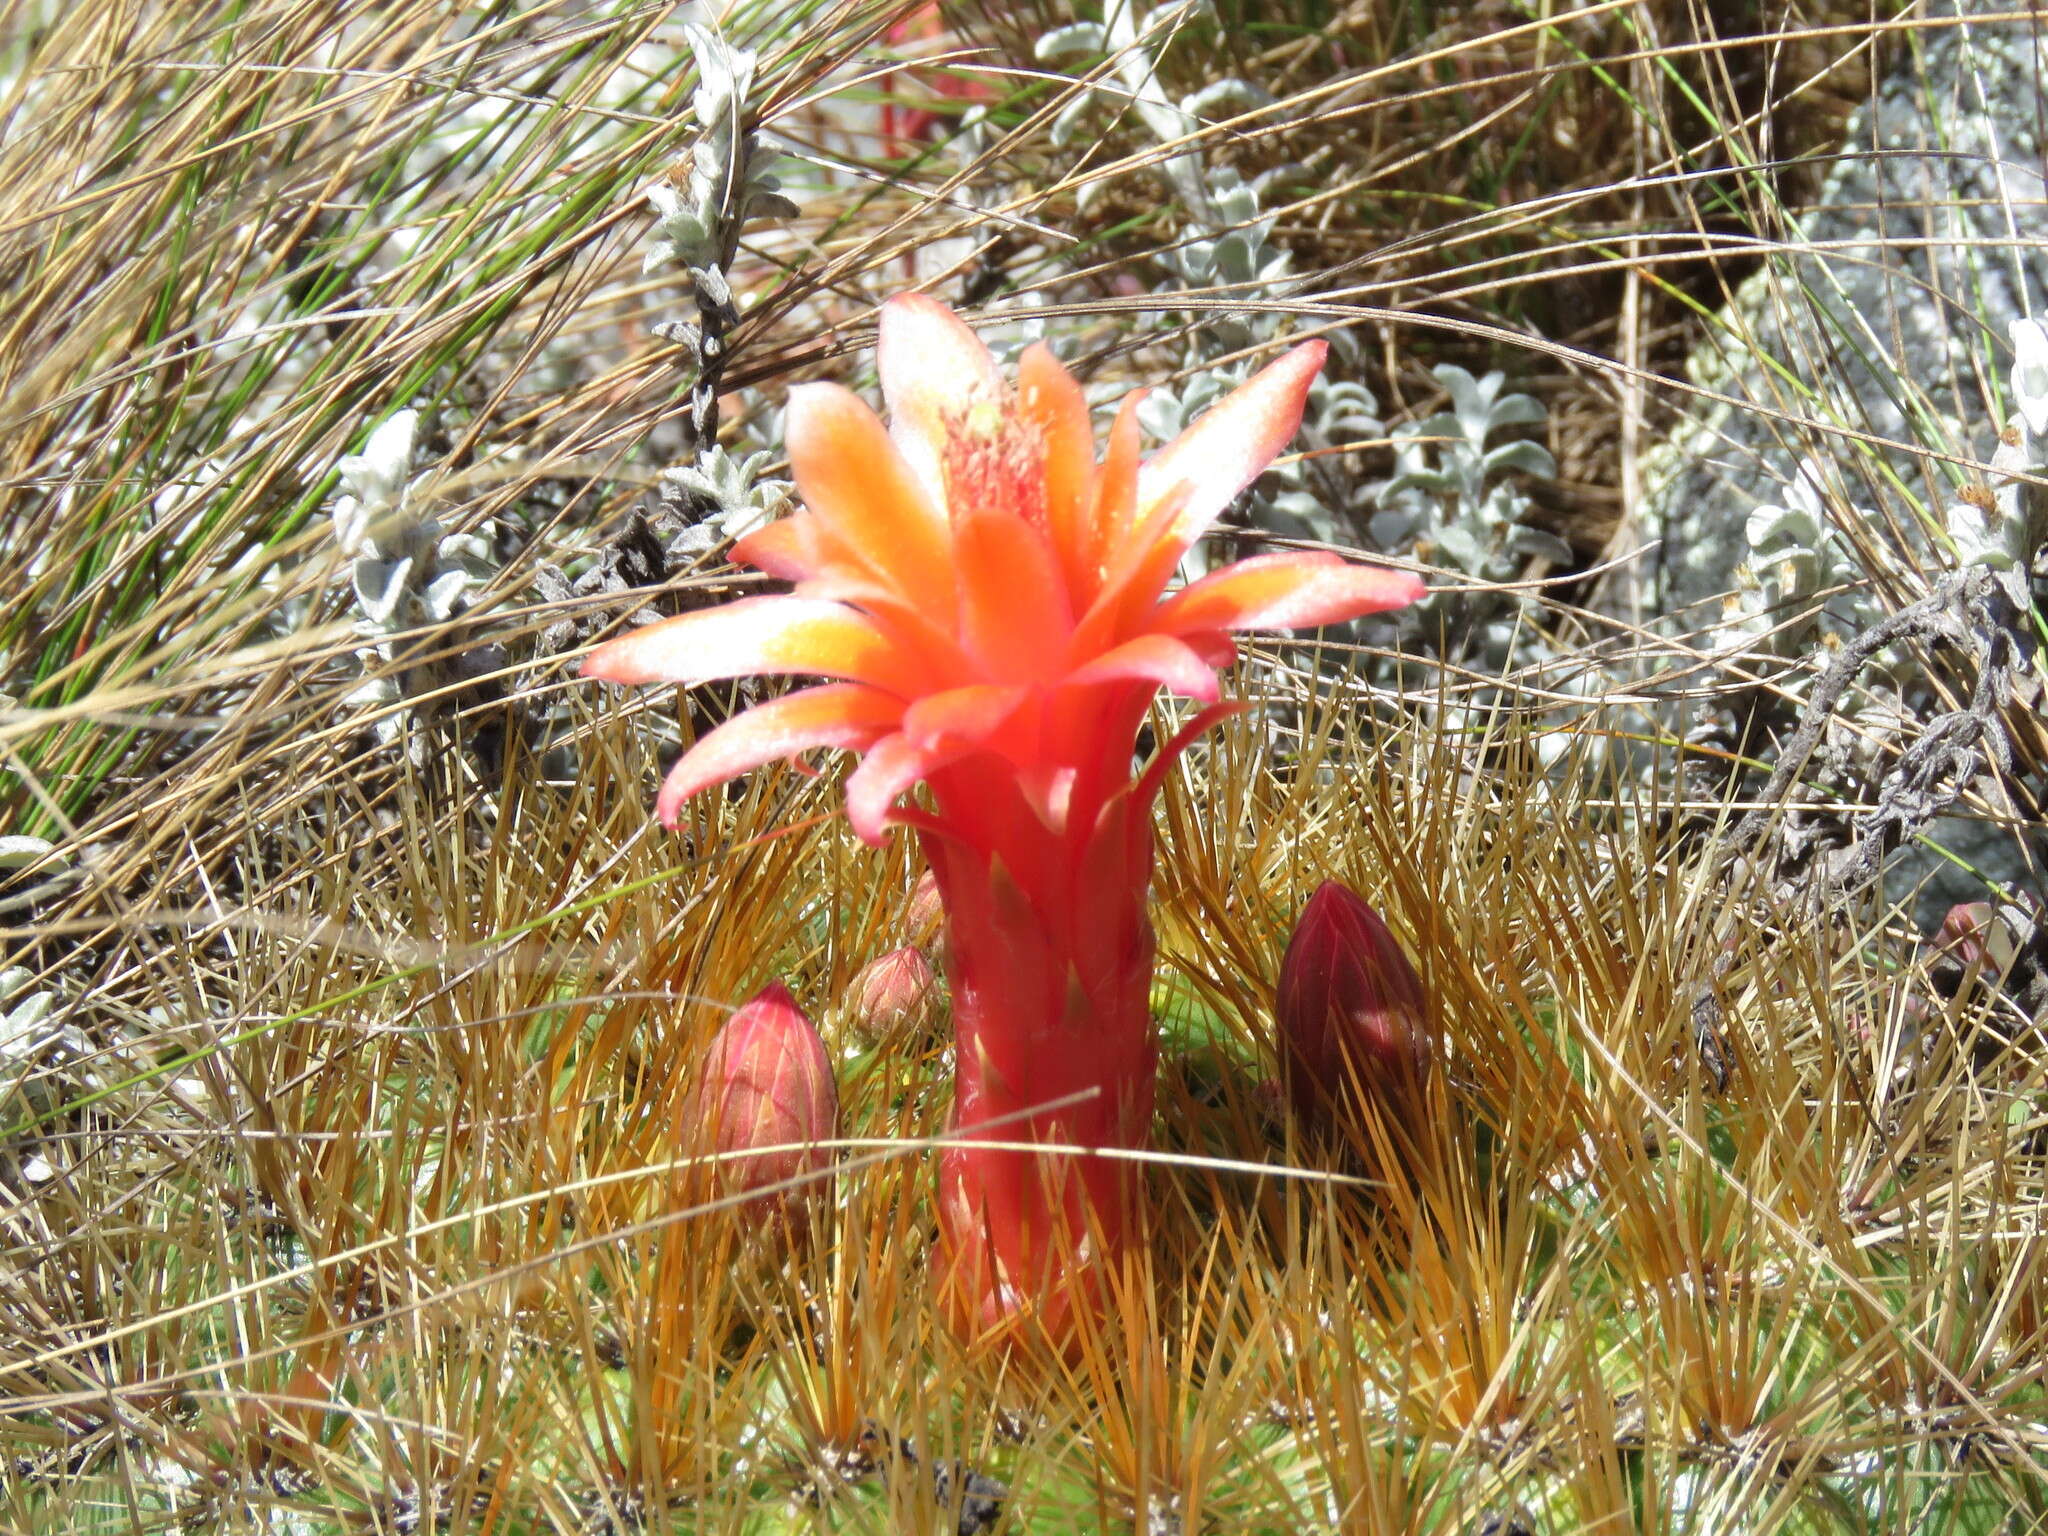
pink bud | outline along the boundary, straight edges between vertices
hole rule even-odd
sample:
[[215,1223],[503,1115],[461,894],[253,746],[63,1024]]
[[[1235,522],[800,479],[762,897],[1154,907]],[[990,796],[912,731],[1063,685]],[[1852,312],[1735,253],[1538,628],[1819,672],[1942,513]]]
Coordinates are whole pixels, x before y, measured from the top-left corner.
[[[697,1117],[712,1148],[727,1156],[719,1163],[718,1185],[728,1193],[775,1185],[829,1167],[833,1152],[821,1144],[837,1135],[837,1089],[824,1042],[784,985],[777,980],[732,1015],[713,1040],[696,1100]],[[767,1149],[750,1156],[730,1156],[757,1148]],[[764,1197],[763,1203],[780,1204],[780,1197]]]
[[922,939],[928,930],[935,928],[943,921],[944,911],[934,873],[928,868],[919,878],[914,887],[906,913],[905,928],[913,939]]
[[928,869],[921,875],[914,888],[904,916],[904,932],[909,941],[925,949],[940,962],[944,963],[948,939],[945,926],[946,914],[934,874]]
[[906,1027],[921,1027],[931,1016],[937,1000],[937,976],[919,948],[905,946],[876,958],[860,971],[849,987],[847,1023],[861,1040],[872,1042]]
[[1325,881],[1302,911],[1282,963],[1275,1007],[1283,1079],[1297,1111],[1305,1117],[1321,1116],[1352,1080],[1365,1092],[1408,1093],[1429,1069],[1431,1050],[1424,987],[1415,969],[1381,918],[1361,897],[1339,882]]
[[1986,966],[1991,960],[1988,943],[1994,924],[1994,908],[1990,901],[1954,904],[1944,916],[1936,942],[1937,946],[1962,966]]

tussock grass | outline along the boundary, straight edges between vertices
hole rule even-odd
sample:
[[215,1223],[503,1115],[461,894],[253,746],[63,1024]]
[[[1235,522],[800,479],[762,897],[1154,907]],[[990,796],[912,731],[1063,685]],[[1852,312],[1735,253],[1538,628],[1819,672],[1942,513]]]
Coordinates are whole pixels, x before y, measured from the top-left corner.
[[[841,1003],[862,964],[906,941],[914,851],[854,843],[829,780],[763,772],[662,835],[646,815],[658,747],[721,706],[599,697],[535,651],[550,624],[624,617],[630,601],[537,602],[533,569],[592,558],[682,442],[666,278],[639,273],[640,189],[687,148],[690,69],[667,11],[625,4],[504,7],[118,6],[96,1],[0,18],[0,641],[6,828],[55,844],[0,889],[10,961],[53,997],[59,1046],[0,1064],[0,1527],[25,1531],[957,1530],[999,1481],[1004,1530],[2018,1532],[2044,1528],[2043,1073],[2037,1039],[1982,976],[1945,997],[1901,914],[1874,892],[1825,912],[1776,910],[1716,880],[1705,851],[1734,808],[1667,767],[1643,795],[1598,743],[1645,731],[1631,701],[1417,667],[1400,697],[1287,652],[1255,657],[1238,681],[1262,703],[1177,767],[1161,811],[1158,1010],[1166,1043],[1148,1237],[1115,1280],[1112,1318],[1068,1354],[974,1347],[940,1325],[929,1274],[931,1157],[951,1092],[942,1032],[856,1042]],[[1636,461],[1671,398],[1653,387],[1770,241],[1899,30],[1858,10],[1744,24],[1653,0],[1548,16],[1502,7],[1223,8],[1163,57],[1176,86],[1241,71],[1279,100],[1201,130],[1202,147],[1239,166],[1308,165],[1276,226],[1316,285],[1286,301],[1303,326],[1362,322],[1367,376],[1389,411],[1429,408],[1428,362],[1510,363],[1552,406],[1552,519],[1590,559],[1630,511]],[[873,301],[907,281],[1042,295],[1094,381],[1146,375],[1158,248],[1181,237],[1129,114],[1062,149],[1047,128],[1073,83],[1031,56],[1049,13],[962,18],[945,67],[992,92],[996,146],[967,168],[873,130],[893,4],[733,10],[727,32],[760,51],[763,116],[810,165],[798,221],[748,233],[726,429],[761,432],[790,377],[855,370]],[[1307,1141],[1271,1096],[1270,989],[1294,912],[1331,875],[1371,898],[1416,956],[1443,1047],[1427,1116]],[[780,975],[841,1051],[842,1160],[794,1229],[717,1198],[685,1130],[705,1045],[729,1009]],[[430,500],[450,528],[497,528],[500,574],[461,622],[364,661],[327,520],[337,459],[408,404],[432,420]],[[412,752],[379,743],[361,681],[490,638],[512,658],[489,686],[411,702]],[[1736,687],[1682,645],[1617,629],[1682,688]],[[1696,1038],[1691,987],[1721,957],[1723,1082]],[[1588,633],[1565,584],[1531,621]],[[679,575],[663,600],[721,594],[732,576]],[[1373,473],[1387,445],[1356,442],[1342,457]]]

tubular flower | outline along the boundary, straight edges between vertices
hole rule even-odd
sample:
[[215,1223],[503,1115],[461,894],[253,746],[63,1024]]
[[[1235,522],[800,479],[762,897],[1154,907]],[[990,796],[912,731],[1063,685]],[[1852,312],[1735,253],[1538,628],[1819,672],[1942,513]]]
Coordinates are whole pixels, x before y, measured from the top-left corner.
[[[942,1238],[965,1321],[980,1325],[1028,1309],[1053,1326],[1087,1291],[1091,1258],[1124,1242],[1133,1205],[1128,1170],[1110,1158],[1064,1160],[986,1142],[1137,1148],[1148,1138],[1156,1058],[1149,1001],[1154,942],[1145,904],[1152,863],[1151,802],[1174,755],[1225,713],[1216,672],[1234,659],[1233,632],[1328,624],[1412,602],[1423,589],[1414,576],[1352,566],[1331,553],[1279,553],[1238,562],[1166,595],[1181,557],[1291,438],[1326,347],[1306,342],[1263,369],[1160,452],[1141,462],[1135,395],[1122,402],[1100,464],[1081,388],[1042,344],[1024,353],[1013,389],[970,328],[938,302],[906,294],[883,306],[878,360],[891,425],[838,385],[802,385],[790,395],[787,445],[804,510],[740,540],[733,557],[795,587],[658,622],[599,648],[584,675],[622,683],[694,684],[751,674],[795,674],[828,680],[756,706],[705,735],[669,772],[656,806],[667,825],[693,794],[770,761],[825,747],[863,755],[845,786],[850,823],[862,839],[879,844],[892,822],[917,829],[945,908],[956,1038],[955,1142],[941,1160]],[[1210,705],[1136,778],[1133,745],[1153,695],[1163,687]],[[900,808],[899,798],[922,782],[932,809]]]

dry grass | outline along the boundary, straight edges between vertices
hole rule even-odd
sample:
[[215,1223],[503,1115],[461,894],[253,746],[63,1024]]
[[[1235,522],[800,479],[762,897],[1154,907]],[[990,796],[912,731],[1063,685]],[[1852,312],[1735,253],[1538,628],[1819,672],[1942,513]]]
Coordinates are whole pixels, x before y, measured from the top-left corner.
[[[0,264],[13,298],[0,322],[0,756],[10,822],[57,845],[0,891],[9,957],[54,997],[63,1047],[0,1066],[0,1529],[66,1531],[954,1530],[967,1469],[1006,1483],[1005,1530],[2012,1532],[2048,1529],[2043,1064],[1990,985],[1939,997],[1911,933],[1878,899],[1817,916],[1737,908],[1672,826],[1718,813],[1663,786],[1632,810],[1592,739],[1636,727],[1619,706],[1508,689],[1479,740],[1435,727],[1433,675],[1405,703],[1262,658],[1239,681],[1270,700],[1180,767],[1162,809],[1159,1010],[1167,1041],[1149,1240],[1118,1279],[1114,1322],[1068,1357],[970,1350],[938,1325],[928,1278],[930,1155],[950,1094],[941,1042],[907,1034],[858,1050],[837,1011],[847,981],[905,933],[912,851],[855,844],[828,781],[765,773],[666,837],[646,817],[662,697],[621,708],[549,666],[499,680],[520,699],[452,697],[415,756],[377,745],[327,517],[335,461],[395,407],[429,407],[443,521],[500,527],[501,574],[465,627],[413,637],[422,656],[497,640],[521,663],[546,625],[531,572],[598,550],[676,447],[671,287],[639,275],[640,189],[688,145],[686,55],[658,6],[381,7],[88,4],[0,19]],[[1279,230],[1320,284],[1301,324],[1361,320],[1381,402],[1425,407],[1428,361],[1510,359],[1552,406],[1555,522],[1591,553],[1623,514],[1690,316],[1717,305],[1868,81],[1886,27],[1831,34],[1810,16],[1759,45],[1711,11],[1646,0],[1540,25],[1506,6],[1225,12],[1215,35],[1284,105],[1212,130],[1231,161],[1312,165]],[[749,241],[727,425],[765,418],[791,376],[854,367],[875,300],[907,281],[1043,288],[1095,378],[1142,373],[1154,251],[1175,232],[1146,167],[1160,152],[1127,122],[1059,152],[1044,132],[1064,86],[1030,59],[1046,18],[1014,6],[958,68],[1000,83],[1009,131],[981,167],[893,166],[842,103],[873,98],[877,38],[902,4],[730,17],[761,51],[765,115],[822,164],[794,223]],[[1268,1095],[1270,986],[1293,912],[1332,874],[1372,898],[1416,954],[1446,1051],[1426,1132],[1367,1125],[1344,1146],[1302,1144]],[[724,1011],[779,975],[843,1048],[844,1156],[801,1236],[710,1200],[677,1127]],[[1687,990],[1729,936],[1727,1086],[1698,1065]],[[959,208],[961,185],[1003,189],[996,210]]]

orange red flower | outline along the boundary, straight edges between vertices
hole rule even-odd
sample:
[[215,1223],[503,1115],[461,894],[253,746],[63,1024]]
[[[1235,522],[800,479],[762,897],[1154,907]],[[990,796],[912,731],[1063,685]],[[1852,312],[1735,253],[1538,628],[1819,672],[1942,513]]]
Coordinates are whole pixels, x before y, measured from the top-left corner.
[[939,767],[985,751],[1008,763],[1049,828],[1068,820],[1076,785],[1121,778],[1144,701],[1160,686],[1206,702],[1219,698],[1216,670],[1234,658],[1231,632],[1321,625],[1412,602],[1423,589],[1415,576],[1354,565],[1331,553],[1278,553],[1235,563],[1161,599],[1184,553],[1292,436],[1325,346],[1306,342],[1263,370],[1160,453],[1140,463],[1135,394],[1123,402],[1099,466],[1081,388],[1041,343],[1025,353],[1012,391],[973,331],[935,300],[906,294],[883,307],[879,360],[892,426],[836,384],[799,385],[788,404],[788,448],[804,510],[739,541],[734,559],[795,583],[793,594],[754,597],[655,623],[601,647],[585,661],[584,675],[616,682],[694,684],[746,675],[806,675],[836,680],[758,705],[704,736],[671,771],[656,808],[670,826],[690,795],[768,762],[826,746],[865,754],[847,789],[849,816],[862,839],[881,842],[898,796]]
[[[694,684],[761,673],[825,679],[737,715],[696,742],[663,783],[656,810],[671,826],[688,797],[760,765],[825,747],[862,755],[845,788],[850,822],[860,838],[880,843],[892,822],[917,827],[946,910],[956,1043],[955,1145],[941,1158],[941,1219],[963,1317],[978,1326],[1028,1309],[1052,1323],[1087,1295],[1090,1258],[1126,1241],[1133,1189],[1128,1164],[1084,1155],[1072,1163],[995,1143],[1132,1149],[1149,1138],[1155,1051],[1148,999],[1154,946],[1145,901],[1153,861],[1149,805],[1173,756],[1224,712],[1217,673],[1235,658],[1234,632],[1322,625],[1413,602],[1424,589],[1415,576],[1354,565],[1331,553],[1279,553],[1242,561],[1167,593],[1182,556],[1291,438],[1326,347],[1307,341],[1270,364],[1150,459],[1142,458],[1134,394],[1122,403],[1099,463],[1082,389],[1042,344],[1024,352],[1013,388],[968,325],[933,299],[906,294],[882,307],[878,361],[890,425],[837,384],[802,385],[791,393],[786,434],[803,510],[738,542],[733,557],[794,587],[665,620],[604,645],[585,662],[584,674],[616,682]],[[1143,773],[1133,773],[1134,740],[1160,687],[1208,704]],[[922,782],[930,810],[898,804]]]

